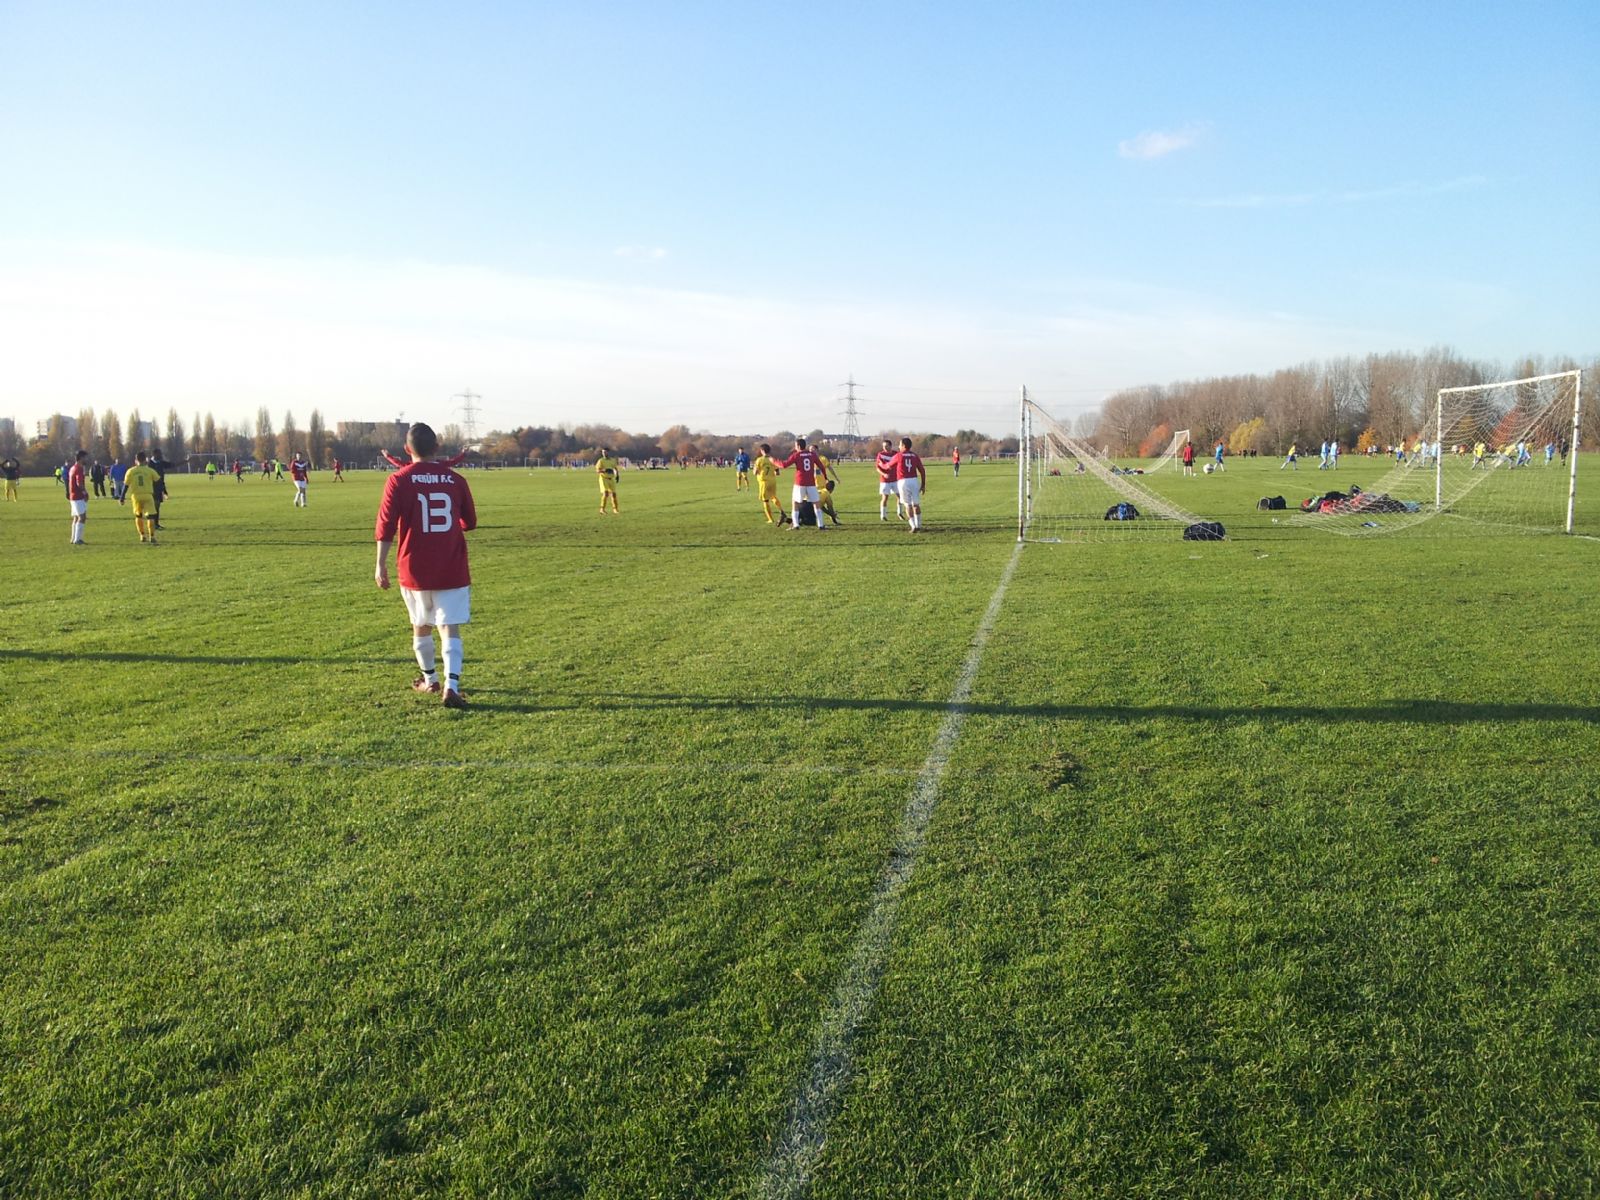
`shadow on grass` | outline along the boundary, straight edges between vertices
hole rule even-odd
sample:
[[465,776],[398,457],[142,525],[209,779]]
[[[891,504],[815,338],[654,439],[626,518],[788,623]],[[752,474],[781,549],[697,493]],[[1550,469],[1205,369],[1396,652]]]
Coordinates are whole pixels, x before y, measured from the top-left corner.
[[140,652],[85,651],[79,652],[0,649],[0,659],[41,660],[64,662],[149,663],[176,666],[187,664],[227,666],[246,666],[256,664],[284,665],[349,664],[372,666],[393,666],[404,661],[398,657],[288,656],[253,655],[201,655],[165,653],[152,651]]
[[[1127,722],[1159,718],[1192,721],[1233,722],[1239,721],[1400,724],[1468,724],[1522,721],[1573,721],[1600,725],[1600,706],[1541,703],[1468,703],[1422,700],[1393,700],[1364,706],[1330,706],[1308,705],[1254,706],[1067,704],[1018,704],[969,702],[959,707],[968,715],[1032,719],[1072,719]],[[543,703],[523,703],[512,692],[478,691],[479,707],[544,714],[561,707],[594,710],[648,711],[653,709],[703,712],[760,710],[801,712],[823,710],[944,713],[951,707],[946,701],[877,697],[688,695],[669,693],[615,693],[554,695]]]

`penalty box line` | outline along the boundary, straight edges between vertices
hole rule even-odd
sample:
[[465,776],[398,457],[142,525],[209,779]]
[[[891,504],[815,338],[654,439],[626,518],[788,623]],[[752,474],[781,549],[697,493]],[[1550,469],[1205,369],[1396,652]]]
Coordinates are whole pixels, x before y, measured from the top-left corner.
[[1022,541],[1015,546],[969,646],[938,731],[917,779],[897,830],[889,861],[853,943],[849,958],[823,1015],[813,1048],[807,1077],[794,1097],[761,1184],[761,1195],[779,1200],[804,1196],[810,1188],[832,1119],[853,1072],[853,1044],[874,1003],[884,973],[899,904],[919,859],[936,806],[949,759],[967,715],[966,707],[987,644],[1022,552]]

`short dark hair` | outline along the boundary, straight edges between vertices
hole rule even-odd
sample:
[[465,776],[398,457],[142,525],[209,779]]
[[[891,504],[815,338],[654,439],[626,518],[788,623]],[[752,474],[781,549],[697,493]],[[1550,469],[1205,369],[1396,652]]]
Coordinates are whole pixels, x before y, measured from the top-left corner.
[[75,454],[75,460],[81,460],[88,457],[88,451],[83,449],[78,449]]
[[911,437],[902,437],[901,442],[902,448],[906,450],[911,450],[913,445]]
[[795,443],[798,448],[804,450],[807,446],[807,440],[803,437],[796,437]]
[[146,451],[141,450],[136,452],[135,459],[137,463],[143,463],[147,461],[148,456]]
[[415,423],[409,427],[407,435],[407,446],[425,458],[438,450],[438,439],[431,427],[424,423]]
[[770,445],[767,443],[760,443],[759,448],[763,454],[770,455],[771,451]]

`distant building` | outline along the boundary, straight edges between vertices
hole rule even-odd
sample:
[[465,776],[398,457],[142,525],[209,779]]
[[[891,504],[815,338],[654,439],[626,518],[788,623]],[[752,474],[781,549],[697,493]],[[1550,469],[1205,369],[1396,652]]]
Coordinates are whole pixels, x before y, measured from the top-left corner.
[[51,436],[51,427],[53,423],[59,423],[59,427],[62,438],[67,441],[75,441],[78,435],[79,423],[77,418],[63,414],[57,414],[52,417],[36,422],[36,436],[40,438],[47,438]]

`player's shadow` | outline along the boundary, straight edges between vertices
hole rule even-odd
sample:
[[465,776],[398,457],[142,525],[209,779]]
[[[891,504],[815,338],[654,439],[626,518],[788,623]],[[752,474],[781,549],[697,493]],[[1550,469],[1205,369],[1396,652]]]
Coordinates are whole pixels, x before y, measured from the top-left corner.
[[[1027,719],[1125,721],[1165,718],[1189,721],[1228,722],[1263,721],[1276,723],[1305,722],[1324,724],[1468,724],[1523,721],[1574,721],[1600,725],[1600,705],[1500,702],[1473,703],[1398,699],[1366,705],[1317,705],[1235,706],[1167,704],[1133,705],[1082,703],[1017,704],[970,701],[959,707],[969,715]],[[687,695],[668,693],[607,693],[572,698],[585,708],[616,708],[639,712],[654,708],[699,711],[765,710],[802,712],[824,710],[945,713],[952,708],[948,701],[877,697]]]
[[257,664],[282,665],[349,664],[375,666],[394,665],[398,660],[393,657],[350,657],[334,655],[321,655],[316,657],[271,655],[209,655],[177,654],[153,651],[143,652],[85,651],[42,651],[14,649],[0,649],[0,659],[44,660],[68,663],[88,662],[161,664],[168,667],[187,664],[226,666],[247,666]]

